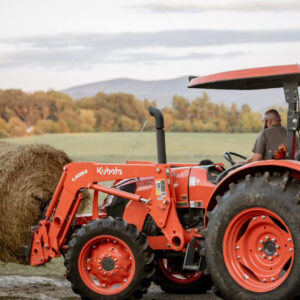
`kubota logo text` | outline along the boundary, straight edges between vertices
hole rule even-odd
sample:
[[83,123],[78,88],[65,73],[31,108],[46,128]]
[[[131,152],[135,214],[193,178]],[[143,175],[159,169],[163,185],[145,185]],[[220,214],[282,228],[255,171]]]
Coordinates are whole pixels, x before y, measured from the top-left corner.
[[101,167],[97,167],[97,173],[99,173],[101,175],[122,175],[122,169],[120,169],[116,167],[111,169],[112,168],[107,167],[105,168]]
[[76,174],[75,177],[72,177],[72,181],[74,182],[81,177],[87,174],[88,172],[87,168],[86,170],[84,170]]

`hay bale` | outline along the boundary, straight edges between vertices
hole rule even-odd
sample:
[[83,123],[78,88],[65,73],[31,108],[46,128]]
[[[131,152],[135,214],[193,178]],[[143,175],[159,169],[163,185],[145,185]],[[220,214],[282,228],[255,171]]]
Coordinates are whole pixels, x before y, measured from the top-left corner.
[[45,207],[51,198],[54,192],[62,173],[63,166],[72,161],[64,152],[47,145],[18,145],[4,142],[0,142],[0,260],[7,262],[11,262],[26,263],[21,254],[21,247],[28,244],[30,233],[30,226],[37,225],[43,213]]

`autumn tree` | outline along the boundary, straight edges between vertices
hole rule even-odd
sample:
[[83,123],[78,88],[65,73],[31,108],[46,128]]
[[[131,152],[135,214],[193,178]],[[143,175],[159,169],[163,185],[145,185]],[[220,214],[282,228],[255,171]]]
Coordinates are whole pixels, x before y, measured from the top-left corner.
[[[154,118],[150,117],[148,111],[149,106],[156,106],[156,101],[140,100],[129,94],[123,93],[106,94],[101,92],[92,97],[86,97],[76,101],[64,93],[51,90],[46,92],[40,91],[33,93],[26,93],[20,90],[0,90],[0,137],[13,136],[22,136],[30,134],[81,132],[120,131],[136,131],[140,129],[144,122],[148,119],[146,130],[155,130]],[[181,96],[175,95],[171,106],[163,108],[165,120],[165,129],[170,131],[221,132],[255,132],[261,129],[260,114],[252,111],[249,105],[244,105],[240,108],[233,102],[229,107],[222,103],[215,103],[210,101],[206,92],[191,101]],[[282,109],[283,124],[286,119],[286,111]]]
[[175,118],[180,120],[184,120],[188,119],[188,112],[189,102],[186,98],[179,96],[175,95],[173,98],[173,102],[172,106],[174,111],[175,117]]
[[9,135],[9,126],[7,122],[2,118],[0,118],[0,138],[8,137]]
[[116,121],[116,115],[112,112],[110,110],[103,108],[101,108],[95,111],[96,125],[96,131],[110,131],[113,127]]
[[18,118],[17,117],[13,117],[9,119],[8,126],[9,135],[18,137],[25,136],[27,132],[27,127],[25,123]]
[[94,131],[94,130],[96,123],[95,111],[88,109],[80,109],[79,112],[79,119],[78,117],[79,122],[79,126],[80,132],[90,132]]
[[244,104],[241,109],[241,111],[239,115],[239,122],[238,120],[237,128],[239,132],[255,132],[260,130],[261,128],[261,114],[254,112],[252,112],[250,107],[248,104]]
[[52,133],[56,133],[60,132],[59,129],[60,131],[59,123],[52,121],[54,120],[49,119],[47,120],[38,120],[34,128],[34,133],[37,134]]

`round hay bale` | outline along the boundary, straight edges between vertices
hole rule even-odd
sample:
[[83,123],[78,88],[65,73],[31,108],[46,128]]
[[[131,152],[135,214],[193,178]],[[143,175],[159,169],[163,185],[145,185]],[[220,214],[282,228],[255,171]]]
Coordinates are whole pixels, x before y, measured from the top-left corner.
[[72,161],[64,152],[47,145],[18,145],[4,142],[0,142],[0,260],[7,262],[25,263],[25,259],[21,256],[21,247],[28,244],[30,235],[30,227],[38,224],[39,221],[47,204],[52,197],[62,173],[63,166]]

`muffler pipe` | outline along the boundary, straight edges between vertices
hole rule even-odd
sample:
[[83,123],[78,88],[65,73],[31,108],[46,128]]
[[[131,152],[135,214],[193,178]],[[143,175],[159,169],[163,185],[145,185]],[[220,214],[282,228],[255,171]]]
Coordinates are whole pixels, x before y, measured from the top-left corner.
[[157,142],[157,149],[158,163],[165,164],[167,163],[166,152],[165,139],[164,124],[164,120],[163,113],[157,108],[150,106],[149,107],[149,111],[150,115],[154,117],[155,119],[156,134]]

